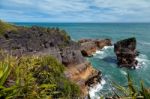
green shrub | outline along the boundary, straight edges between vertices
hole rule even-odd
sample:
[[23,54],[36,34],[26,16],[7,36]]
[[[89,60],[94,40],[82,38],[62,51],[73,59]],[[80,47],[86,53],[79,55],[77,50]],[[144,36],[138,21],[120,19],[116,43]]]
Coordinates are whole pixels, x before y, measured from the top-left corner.
[[45,99],[58,98],[62,98],[69,99],[75,97],[79,97],[80,93],[79,87],[67,79],[65,77],[63,73],[63,72],[65,68],[62,64],[58,63],[53,57],[49,56],[43,56],[39,57],[33,56],[24,57],[26,56],[19,58],[10,57],[12,58],[8,60],[10,61],[9,62],[8,66],[10,66],[14,68],[16,68],[11,71],[12,72],[7,79],[7,81],[12,80],[10,77],[15,77],[13,85],[6,87],[4,85],[0,86],[0,98],[11,98],[34,99]]
[[0,20],[0,35],[2,35],[7,31],[17,31],[17,28],[13,25],[9,23],[4,22]]

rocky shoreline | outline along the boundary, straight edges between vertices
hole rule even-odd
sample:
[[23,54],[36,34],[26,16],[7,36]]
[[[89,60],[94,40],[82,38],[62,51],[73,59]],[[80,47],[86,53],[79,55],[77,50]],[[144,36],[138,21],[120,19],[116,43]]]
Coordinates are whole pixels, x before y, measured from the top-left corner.
[[0,36],[0,49],[1,49],[12,55],[17,57],[34,55],[35,56],[39,56],[50,55],[54,57],[61,63],[66,67],[64,75],[70,80],[79,85],[82,93],[81,95],[84,97],[88,95],[88,91],[89,87],[93,86],[101,81],[101,72],[93,68],[90,62],[89,62],[83,57],[86,56],[90,56],[97,50],[102,48],[105,46],[111,45],[111,41],[109,39],[101,40],[84,39],[77,42],[71,40],[70,36],[68,36],[66,32],[57,28],[46,28],[35,26],[29,27],[15,26],[15,30],[11,30],[5,31],[4,30],[3,35]]

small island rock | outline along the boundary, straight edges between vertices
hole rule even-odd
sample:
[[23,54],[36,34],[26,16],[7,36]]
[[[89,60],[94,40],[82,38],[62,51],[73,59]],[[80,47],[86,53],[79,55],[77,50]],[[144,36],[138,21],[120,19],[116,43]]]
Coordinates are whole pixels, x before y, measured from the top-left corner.
[[122,67],[135,68],[137,66],[138,62],[136,59],[135,59],[139,52],[137,52],[136,47],[136,38],[132,37],[134,38],[130,38],[116,42],[114,45],[114,51],[117,57],[117,62],[118,60],[117,64]]

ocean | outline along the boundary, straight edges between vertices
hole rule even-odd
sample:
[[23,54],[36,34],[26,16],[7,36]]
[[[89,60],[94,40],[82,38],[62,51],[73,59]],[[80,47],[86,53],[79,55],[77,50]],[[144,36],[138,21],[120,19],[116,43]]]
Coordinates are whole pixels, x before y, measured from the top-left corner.
[[98,39],[108,38],[112,40],[112,43],[116,43],[114,42],[127,38],[132,37],[136,37],[137,43],[137,49],[140,53],[140,55],[136,58],[139,62],[138,64],[138,68],[135,70],[133,70],[125,68],[121,68],[117,67],[116,62],[117,62],[116,57],[113,50],[113,46],[107,46],[103,48],[103,49],[96,52],[93,56],[94,57],[87,58],[93,65],[94,68],[98,70],[102,71],[103,78],[102,79],[102,83],[97,85],[93,88],[91,88],[89,93],[90,95],[93,99],[105,94],[105,95],[109,95],[109,91],[110,93],[112,89],[111,83],[112,81],[117,83],[123,86],[127,86],[127,73],[129,73],[133,79],[134,82],[137,87],[140,85],[140,81],[143,80],[146,87],[150,87],[150,23],[15,23],[13,24],[24,26],[32,26],[34,25],[46,27],[58,27],[62,29],[66,30],[73,40],[77,41],[77,40],[85,38],[93,38],[91,39],[100,38]]

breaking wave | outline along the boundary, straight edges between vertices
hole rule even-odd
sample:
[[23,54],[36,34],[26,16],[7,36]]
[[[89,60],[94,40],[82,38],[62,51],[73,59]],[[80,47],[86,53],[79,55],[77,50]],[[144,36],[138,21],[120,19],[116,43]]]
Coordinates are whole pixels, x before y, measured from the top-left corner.
[[99,83],[93,87],[90,88],[89,93],[91,99],[99,99],[99,95],[96,93],[98,92],[102,89],[103,89],[104,84],[106,84],[106,82],[103,78],[101,82],[102,83]]
[[123,70],[120,70],[120,71],[123,75],[127,75],[127,72]]
[[139,44],[142,45],[150,46],[150,42],[142,41],[138,41]]
[[137,69],[144,67],[147,67],[150,63],[150,61],[146,55],[142,54],[140,54],[140,55],[135,58],[139,61],[138,62]]
[[114,55],[113,48],[114,50],[114,46],[106,46],[100,50],[97,50],[96,53],[95,53],[92,55],[96,58],[102,59],[108,56]]

